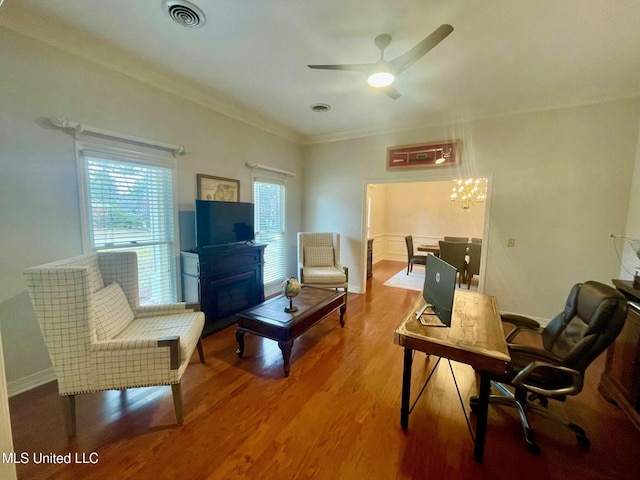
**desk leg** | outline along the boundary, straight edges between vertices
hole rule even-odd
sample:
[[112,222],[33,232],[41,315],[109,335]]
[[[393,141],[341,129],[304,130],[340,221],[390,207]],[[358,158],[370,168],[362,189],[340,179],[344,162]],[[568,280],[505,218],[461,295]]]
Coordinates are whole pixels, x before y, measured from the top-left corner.
[[406,348],[404,350],[403,378],[401,404],[401,426],[404,430],[408,427],[410,404],[411,377],[413,353],[412,349]]
[[476,431],[474,450],[474,458],[477,463],[483,463],[484,452],[486,432],[488,411],[488,407],[490,391],[490,380],[489,375],[485,372],[480,372],[480,383],[478,399],[478,405]]

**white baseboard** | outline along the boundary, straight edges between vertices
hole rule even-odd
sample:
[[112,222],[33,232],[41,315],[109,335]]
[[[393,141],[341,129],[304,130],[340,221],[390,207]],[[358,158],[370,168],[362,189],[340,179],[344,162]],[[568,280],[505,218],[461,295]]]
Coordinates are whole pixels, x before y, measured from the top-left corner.
[[52,367],[47,369],[11,382],[7,382],[8,396],[11,397],[32,389],[50,382],[56,380],[55,372]]

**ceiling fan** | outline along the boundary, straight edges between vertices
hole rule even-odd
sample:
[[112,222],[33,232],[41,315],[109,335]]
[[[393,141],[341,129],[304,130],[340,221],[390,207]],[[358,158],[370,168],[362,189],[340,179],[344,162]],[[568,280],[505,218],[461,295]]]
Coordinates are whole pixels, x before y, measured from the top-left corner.
[[322,65],[308,65],[309,68],[317,69],[355,71],[367,74],[369,85],[380,89],[387,95],[394,100],[402,96],[392,85],[396,77],[432,49],[449,35],[454,30],[451,25],[443,24],[423,40],[406,52],[393,60],[387,62],[384,58],[384,50],[391,44],[392,37],[388,34],[379,34],[374,41],[376,45],[381,51],[380,58],[376,63],[364,64]]

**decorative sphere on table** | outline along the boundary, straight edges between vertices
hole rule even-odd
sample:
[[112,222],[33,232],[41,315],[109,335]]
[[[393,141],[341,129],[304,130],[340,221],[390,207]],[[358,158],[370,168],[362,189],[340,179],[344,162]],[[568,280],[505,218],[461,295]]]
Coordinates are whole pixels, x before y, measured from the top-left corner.
[[295,312],[299,309],[297,307],[293,306],[292,299],[300,293],[301,287],[299,282],[296,278],[292,277],[283,282],[281,286],[283,296],[289,299],[289,306],[285,307],[284,311],[288,313]]

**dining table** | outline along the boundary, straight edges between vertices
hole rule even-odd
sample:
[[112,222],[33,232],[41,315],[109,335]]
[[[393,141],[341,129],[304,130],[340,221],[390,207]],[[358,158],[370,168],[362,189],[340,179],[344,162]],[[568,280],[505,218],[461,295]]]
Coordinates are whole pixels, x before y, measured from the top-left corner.
[[422,244],[417,247],[417,251],[430,253],[432,254],[439,257],[440,253],[440,248],[438,244]]

